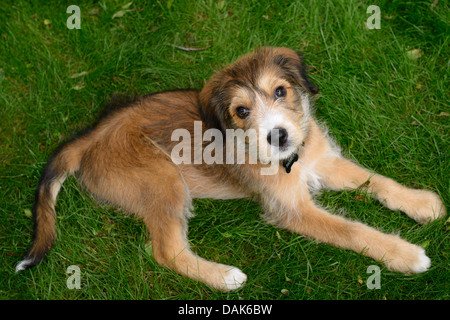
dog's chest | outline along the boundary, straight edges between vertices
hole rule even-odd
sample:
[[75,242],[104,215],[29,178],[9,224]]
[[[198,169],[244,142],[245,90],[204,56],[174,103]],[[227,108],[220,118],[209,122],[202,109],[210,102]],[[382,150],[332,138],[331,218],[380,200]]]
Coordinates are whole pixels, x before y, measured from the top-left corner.
[[300,160],[298,164],[300,172],[299,177],[301,183],[306,183],[308,187],[308,189],[312,191],[316,191],[320,190],[322,186],[321,179],[321,178],[315,169],[315,163],[305,163],[304,161]]

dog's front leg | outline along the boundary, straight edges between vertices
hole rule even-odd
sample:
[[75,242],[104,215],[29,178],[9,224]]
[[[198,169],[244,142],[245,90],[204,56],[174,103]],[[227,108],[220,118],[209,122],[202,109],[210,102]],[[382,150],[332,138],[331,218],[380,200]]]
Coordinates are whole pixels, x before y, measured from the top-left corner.
[[398,271],[405,273],[417,273],[426,271],[430,265],[430,259],[425,255],[425,251],[420,247],[407,242],[396,235],[386,234],[380,232],[361,223],[354,222],[347,220],[340,216],[333,215],[328,213],[324,210],[319,208],[310,200],[300,201],[296,210],[292,210],[287,208],[282,212],[271,212],[272,222],[290,231],[304,235],[335,246],[340,248],[349,249],[382,262],[391,270]]
[[315,168],[326,186],[334,190],[355,189],[362,187],[367,188],[369,194],[378,200],[392,210],[401,210],[418,222],[423,224],[431,221],[437,218],[445,216],[446,211],[441,199],[436,193],[426,190],[420,190],[408,188],[400,184],[393,180],[365,169],[342,157],[322,159],[317,164]]

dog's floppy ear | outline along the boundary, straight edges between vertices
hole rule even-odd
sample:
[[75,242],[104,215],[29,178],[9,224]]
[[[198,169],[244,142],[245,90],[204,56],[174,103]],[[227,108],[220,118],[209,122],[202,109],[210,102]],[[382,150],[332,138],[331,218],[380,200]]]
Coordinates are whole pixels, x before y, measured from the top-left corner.
[[226,124],[225,123],[227,117],[229,116],[226,110],[227,103],[229,99],[226,94],[224,86],[226,76],[224,72],[220,71],[211,77],[199,94],[199,106],[202,119],[208,127],[218,129],[225,133]]
[[291,78],[296,82],[304,89],[309,93],[313,95],[318,93],[319,90],[317,86],[310,82],[307,75],[306,71],[307,65],[304,64],[303,59],[300,53],[294,51],[288,48],[274,48],[273,55],[273,62],[277,65]]

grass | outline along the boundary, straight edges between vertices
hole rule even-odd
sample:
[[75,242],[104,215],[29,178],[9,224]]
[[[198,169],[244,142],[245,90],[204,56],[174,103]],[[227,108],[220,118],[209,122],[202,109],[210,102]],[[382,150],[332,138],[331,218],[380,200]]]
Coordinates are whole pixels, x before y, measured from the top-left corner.
[[[449,299],[449,251],[448,224],[443,218],[426,226],[419,226],[403,214],[389,210],[358,192],[323,192],[316,200],[331,210],[389,233],[399,232],[403,238],[426,247],[433,264],[427,273],[409,276],[392,272],[370,259],[278,229],[262,222],[258,205],[248,201],[195,201],[195,217],[190,222],[189,238],[195,252],[208,259],[237,266],[249,276],[244,289],[229,293],[219,293],[157,265],[148,249],[145,228],[139,220],[122,215],[116,208],[101,207],[71,178],[65,183],[58,199],[57,242],[49,255],[39,266],[19,274],[14,274],[14,267],[27,250],[32,234],[32,221],[29,215],[40,173],[52,150],[74,133],[94,122],[105,101],[117,91],[142,94],[174,88],[199,88],[214,71],[252,49],[261,45],[287,46],[303,52],[313,78],[322,92],[316,103],[316,118],[326,123],[346,155],[365,166],[411,187],[435,190],[449,203],[449,33],[449,5],[443,1],[376,1],[381,10],[381,30],[367,30],[363,24],[369,16],[365,9],[375,1],[198,1],[193,5],[182,0],[142,2],[109,1],[81,3],[81,30],[68,30],[66,7],[59,1],[2,1],[0,8],[0,239],[0,299],[389,299]],[[369,290],[366,285],[370,264],[381,267],[381,290]],[[81,290],[69,290],[66,285],[70,264],[81,268]],[[178,49],[174,45],[207,49],[191,53]],[[420,49],[420,57],[409,57],[413,49]],[[113,17],[119,10],[125,10],[122,17]]]

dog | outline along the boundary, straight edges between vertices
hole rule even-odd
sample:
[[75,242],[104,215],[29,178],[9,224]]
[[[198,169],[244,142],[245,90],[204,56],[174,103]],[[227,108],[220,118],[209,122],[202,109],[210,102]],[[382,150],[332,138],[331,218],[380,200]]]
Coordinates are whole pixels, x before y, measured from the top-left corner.
[[[350,190],[364,187],[370,195],[392,210],[400,210],[422,225],[447,214],[439,195],[431,191],[411,189],[401,185],[393,180],[366,169],[343,157],[337,145],[312,115],[311,99],[319,90],[308,78],[305,65],[300,54],[290,49],[281,47],[263,47],[246,55],[214,74],[201,90],[175,90],[146,95],[102,117],[94,127],[58,148],[46,165],[37,188],[34,209],[34,235],[28,254],[15,268],[19,271],[38,264],[49,251],[55,240],[55,201],[62,184],[69,175],[75,175],[87,191],[102,202],[118,207],[142,219],[152,240],[153,255],[157,262],[183,275],[204,283],[214,289],[224,291],[234,290],[243,286],[248,278],[239,268],[205,260],[192,251],[187,240],[188,218],[192,216],[192,198],[226,199],[248,198],[260,201],[264,210],[263,217],[267,222],[296,233],[345,249],[349,249],[384,263],[388,269],[405,273],[418,273],[426,271],[430,266],[430,261],[422,247],[410,243],[393,234],[384,234],[364,224],[347,220],[341,216],[331,214],[314,203],[314,192],[323,188],[334,190]],[[205,139],[200,140],[200,153],[213,144],[216,152],[223,151],[227,154],[239,148],[221,145],[227,138],[226,133],[230,130],[255,131],[254,138],[244,137],[239,140],[245,155],[243,163],[208,163],[197,161],[195,155],[188,155],[189,161],[174,163],[173,152],[181,143],[185,151],[194,149],[194,142],[173,139],[173,131],[182,129],[195,139],[209,130],[215,130],[215,140],[206,146]],[[280,169],[266,175],[261,172],[276,163]],[[253,144],[259,144],[261,150],[251,155],[249,151]],[[200,123],[200,131],[193,126]]]

